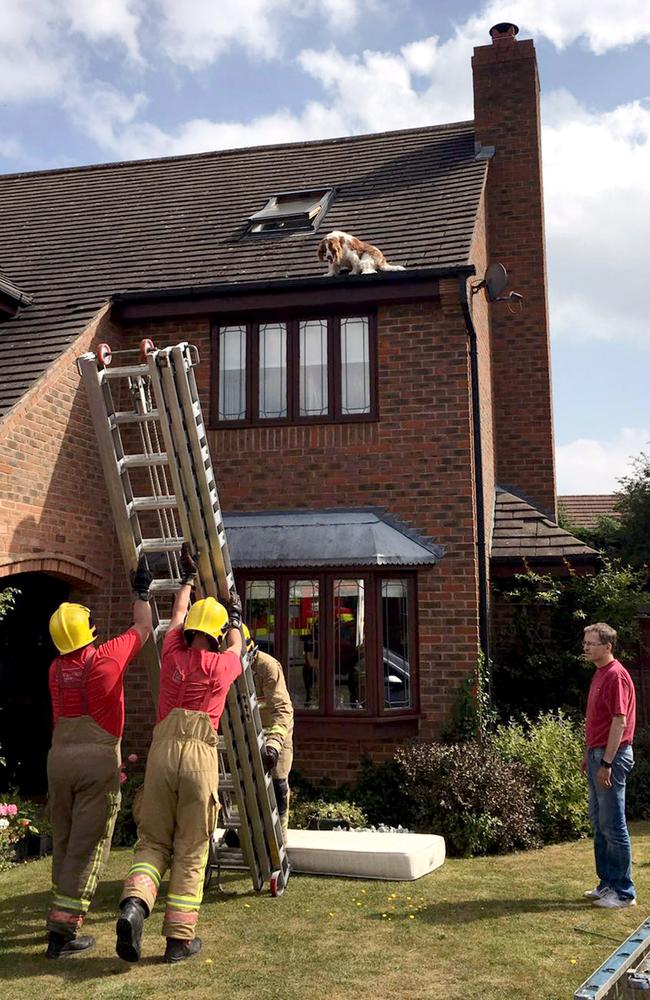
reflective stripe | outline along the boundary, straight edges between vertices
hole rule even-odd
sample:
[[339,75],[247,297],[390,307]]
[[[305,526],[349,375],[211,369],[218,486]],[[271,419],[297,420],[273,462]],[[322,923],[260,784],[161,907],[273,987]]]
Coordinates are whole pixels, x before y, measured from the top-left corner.
[[73,911],[79,913],[84,913],[88,911],[90,904],[90,900],[82,899],[76,899],[62,895],[55,895],[52,902],[53,908],[61,908]]
[[167,898],[167,904],[174,906],[187,906],[191,908],[200,906],[202,899],[202,894],[195,896],[173,895],[168,893]]
[[99,873],[101,868],[104,848],[111,833],[111,827],[116,813],[119,807],[119,793],[108,793],[107,797],[108,801],[108,812],[103,836],[96,845],[90,870],[86,883],[82,891],[82,898],[88,901],[88,907],[96,890],[99,877]]
[[160,872],[152,865],[146,862],[138,862],[133,864],[129,870],[127,876],[128,877],[139,872],[146,874],[155,882],[157,888],[160,886],[161,878]]
[[270,735],[277,734],[285,738],[288,734],[288,730],[283,726],[279,724],[275,724],[265,729],[265,734]]

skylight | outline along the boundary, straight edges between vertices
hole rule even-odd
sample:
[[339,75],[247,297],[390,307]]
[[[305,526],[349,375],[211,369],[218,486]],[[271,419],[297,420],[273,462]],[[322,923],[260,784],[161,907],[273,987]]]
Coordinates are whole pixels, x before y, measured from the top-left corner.
[[327,208],[333,195],[333,188],[320,188],[300,191],[278,193],[270,197],[266,205],[259,211],[249,217],[249,233],[261,233],[279,231],[314,231]]

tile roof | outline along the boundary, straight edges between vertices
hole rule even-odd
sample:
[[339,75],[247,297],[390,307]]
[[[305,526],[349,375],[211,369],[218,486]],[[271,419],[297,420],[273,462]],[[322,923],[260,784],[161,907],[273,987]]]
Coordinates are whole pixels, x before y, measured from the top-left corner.
[[[180,157],[0,176],[0,241],[2,265],[11,280],[34,297],[33,305],[0,326],[0,416],[7,411],[66,346],[74,339],[113,292],[281,280],[322,275],[324,268],[315,255],[321,235],[338,227],[379,245],[391,261],[416,269],[466,264],[488,162],[475,158],[473,122],[455,124],[313,142],[240,149]],[[337,193],[317,232],[245,237],[246,221],[277,191],[333,186]]]
[[614,494],[590,494],[586,495],[564,495],[558,496],[558,504],[569,521],[577,527],[594,527],[601,516],[618,516],[615,507],[618,497]]
[[445,553],[444,547],[411,530],[400,520],[379,509],[344,509],[328,510],[234,514],[224,515],[232,563],[235,568],[267,568],[313,566],[422,566],[436,564]]
[[599,556],[597,552],[575,537],[519,497],[503,490],[497,489],[495,504],[495,519],[490,557],[501,562],[506,561],[537,560],[545,562],[565,559],[591,562]]

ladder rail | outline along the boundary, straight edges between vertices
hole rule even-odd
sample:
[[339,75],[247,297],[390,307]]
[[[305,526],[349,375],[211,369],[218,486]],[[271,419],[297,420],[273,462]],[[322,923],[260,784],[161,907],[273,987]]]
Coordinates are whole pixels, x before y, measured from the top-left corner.
[[[180,549],[184,538],[199,552],[198,573],[201,593],[225,600],[236,590],[218,495],[216,480],[194,372],[199,352],[186,342],[147,353],[146,363],[113,369],[99,368],[95,354],[87,353],[77,361],[85,385],[123,561],[128,570],[135,568],[139,555],[147,552],[149,565],[157,571],[162,561],[167,568],[167,578],[152,580],[151,599],[154,622],[154,641],[145,645],[144,652],[155,704],[158,697],[161,640],[170,622],[156,603],[180,589]],[[220,799],[225,823],[231,822],[239,834],[241,851],[211,844],[218,867],[248,865],[255,889],[259,891],[268,878],[273,895],[281,894],[290,873],[271,775],[265,773],[261,756],[264,736],[249,654],[242,654],[242,672],[227,694],[219,740]],[[121,404],[123,393],[129,391],[134,412],[116,408],[112,383]],[[126,452],[126,439],[139,439],[140,453]],[[132,430],[123,441],[122,429]]]

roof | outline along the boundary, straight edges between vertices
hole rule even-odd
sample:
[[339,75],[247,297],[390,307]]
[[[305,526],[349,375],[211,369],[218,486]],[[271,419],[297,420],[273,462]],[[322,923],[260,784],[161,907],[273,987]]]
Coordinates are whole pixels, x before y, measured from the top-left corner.
[[[392,261],[413,269],[467,264],[488,161],[475,157],[473,122],[455,124],[304,143],[258,147],[178,157],[0,176],[0,243],[3,265],[14,281],[35,298],[32,307],[0,326],[0,415],[6,412],[78,334],[112,293],[149,289],[184,288],[322,276],[325,266],[317,260],[317,243],[328,230],[339,228],[377,244]],[[316,233],[301,232],[245,236],[248,219],[274,192],[331,185],[336,194]]]
[[436,564],[444,554],[444,547],[434,543],[408,528],[401,522],[382,511],[374,509],[346,509],[263,513],[231,514],[224,516],[232,564],[236,569],[255,568],[362,566],[422,566]]
[[596,551],[563,529],[531,505],[512,493],[497,488],[495,504],[495,517],[491,553],[492,559],[503,561],[539,560],[548,562],[563,559],[592,561],[599,556]]
[[590,494],[586,495],[566,495],[558,496],[558,503],[569,522],[577,527],[594,527],[600,517],[605,516],[619,517],[619,513],[614,509],[619,497],[615,494]]

